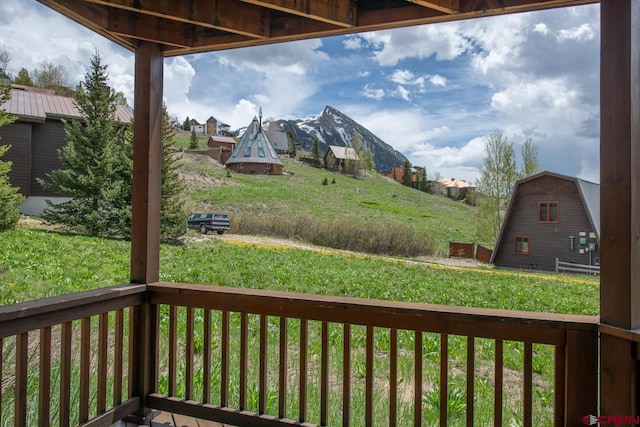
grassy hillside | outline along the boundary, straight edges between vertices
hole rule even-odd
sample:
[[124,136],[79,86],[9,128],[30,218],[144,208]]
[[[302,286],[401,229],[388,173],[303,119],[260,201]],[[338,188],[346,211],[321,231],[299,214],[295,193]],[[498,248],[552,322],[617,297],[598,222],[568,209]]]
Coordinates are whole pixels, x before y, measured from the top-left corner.
[[[446,253],[449,240],[474,242],[477,209],[441,196],[430,195],[401,185],[379,175],[363,178],[355,178],[315,168],[295,160],[283,158],[285,173],[281,176],[229,174],[220,164],[207,156],[189,153],[182,153],[183,173],[188,189],[188,200],[185,206],[186,211],[205,210],[226,210],[232,215],[245,214],[289,218],[296,215],[307,215],[324,220],[338,220],[361,224],[385,225],[399,223],[409,226],[419,234],[433,237],[438,253]],[[321,185],[326,177],[329,185]]]

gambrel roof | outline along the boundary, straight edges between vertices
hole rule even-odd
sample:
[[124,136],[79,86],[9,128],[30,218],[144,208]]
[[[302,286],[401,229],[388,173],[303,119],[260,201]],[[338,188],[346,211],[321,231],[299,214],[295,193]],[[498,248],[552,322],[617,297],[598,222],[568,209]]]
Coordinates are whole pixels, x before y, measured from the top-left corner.
[[516,182],[498,237],[496,241],[495,248],[492,255],[491,262],[493,262],[498,248],[502,243],[504,234],[513,212],[513,207],[518,197],[518,190],[522,185],[533,181],[545,176],[549,176],[565,180],[574,182],[587,215],[598,240],[600,239],[600,185],[596,183],[591,182],[577,178],[547,171],[544,171],[539,173],[525,178]]

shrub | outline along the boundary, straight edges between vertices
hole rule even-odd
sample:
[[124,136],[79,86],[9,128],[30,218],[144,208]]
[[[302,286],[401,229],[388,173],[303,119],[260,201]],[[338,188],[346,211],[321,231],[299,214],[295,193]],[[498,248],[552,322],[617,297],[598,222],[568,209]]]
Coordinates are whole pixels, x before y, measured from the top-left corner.
[[328,183],[329,183],[327,178],[325,177],[322,182],[322,185],[328,185]]
[[434,251],[434,238],[416,232],[412,227],[401,224],[373,224],[348,222],[343,220],[322,220],[303,214],[290,217],[271,217],[237,214],[231,220],[232,233],[273,236],[299,240],[321,246],[358,252],[410,257],[432,255]]

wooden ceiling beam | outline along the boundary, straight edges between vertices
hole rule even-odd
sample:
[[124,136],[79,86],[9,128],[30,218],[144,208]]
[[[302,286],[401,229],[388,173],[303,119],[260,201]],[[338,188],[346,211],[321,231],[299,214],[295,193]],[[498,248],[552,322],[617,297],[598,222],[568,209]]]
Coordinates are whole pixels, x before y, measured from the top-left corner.
[[449,14],[454,14],[460,12],[460,0],[406,0],[419,5],[425,7]]
[[350,28],[356,26],[357,22],[357,9],[356,0],[242,0],[245,2],[266,8],[323,22],[345,28]]
[[270,18],[270,11],[260,7],[237,0],[217,0],[213,1],[199,0],[192,0],[188,2],[180,2],[173,0],[86,0],[88,2],[137,14],[153,16],[159,18],[205,27],[256,38],[264,38],[269,37]]
[[81,25],[132,51],[135,47],[130,40],[122,39],[112,34],[107,30],[108,16],[108,12],[105,8],[83,2],[79,2],[76,0],[40,0],[38,1]]

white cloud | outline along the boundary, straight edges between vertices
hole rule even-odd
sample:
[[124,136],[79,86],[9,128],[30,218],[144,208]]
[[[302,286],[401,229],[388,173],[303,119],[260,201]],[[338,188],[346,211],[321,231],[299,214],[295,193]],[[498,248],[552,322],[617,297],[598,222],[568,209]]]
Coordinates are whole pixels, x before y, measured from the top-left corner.
[[444,77],[440,75],[436,74],[436,75],[427,76],[429,80],[432,85],[442,87],[446,87],[448,83],[448,80]]
[[407,70],[395,70],[391,78],[391,82],[392,81],[399,84],[412,84],[415,79],[415,76],[411,71]]
[[362,48],[363,46],[362,39],[358,37],[349,37],[342,41],[345,48],[345,49],[350,50],[358,50]]
[[362,94],[366,97],[372,99],[379,100],[383,99],[385,95],[385,91],[382,89],[375,89],[369,86],[370,85],[365,85],[365,86],[362,91]]
[[535,25],[533,31],[540,34],[545,35],[546,35],[549,33],[549,29],[547,25],[544,23],[539,23]]
[[398,97],[408,102],[410,102],[411,98],[410,97],[410,92],[405,88],[401,85],[398,85],[396,89],[393,93],[393,95]]
[[494,94],[492,98],[491,106],[496,109],[504,113],[513,114],[518,111],[527,111],[528,113],[545,111],[554,114],[559,113],[577,103],[577,93],[569,87],[563,79],[544,79],[544,80],[515,84],[507,87],[503,90]]
[[595,38],[595,33],[589,24],[586,23],[576,27],[566,30],[559,31],[558,35],[558,39],[562,41],[565,40],[575,40],[580,41],[591,40]]

